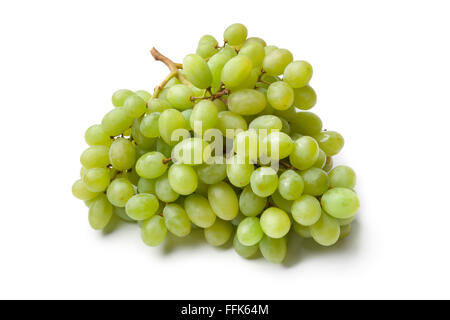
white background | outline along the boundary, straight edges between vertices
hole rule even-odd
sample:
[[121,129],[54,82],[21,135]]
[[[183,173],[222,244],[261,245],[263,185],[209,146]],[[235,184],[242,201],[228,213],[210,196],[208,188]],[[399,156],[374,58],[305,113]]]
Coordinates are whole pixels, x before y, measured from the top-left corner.
[[[0,298],[141,298],[152,299],[205,298],[237,299],[390,298],[449,298],[450,277],[449,142],[450,75],[449,8],[447,1],[154,1],[2,1],[0,5],[0,96],[2,140],[1,147]],[[125,224],[109,236],[91,230],[87,221],[87,207],[71,195],[71,186],[79,173],[79,156],[85,147],[83,135],[87,127],[98,122],[111,107],[110,96],[118,88],[151,90],[168,72],[148,54],[152,45],[179,63],[185,55],[194,51],[200,35],[210,33],[221,39],[224,28],[235,21],[247,24],[250,36],[262,36],[268,43],[291,49],[296,59],[308,60],[315,69],[311,83],[318,93],[318,105],[312,110],[320,115],[326,128],[340,131],[346,137],[346,144],[336,163],[352,165],[358,175],[358,190],[362,206],[352,235],[334,248],[322,248],[292,237],[286,264],[273,265],[261,259],[244,261],[231,250],[208,247],[199,233],[190,240],[169,239],[161,248],[151,248],[142,244],[137,226]]]

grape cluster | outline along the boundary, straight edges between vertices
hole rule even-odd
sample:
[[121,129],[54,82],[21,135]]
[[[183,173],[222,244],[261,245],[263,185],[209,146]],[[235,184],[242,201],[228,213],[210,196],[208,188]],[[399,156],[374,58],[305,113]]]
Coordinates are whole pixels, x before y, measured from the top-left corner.
[[106,114],[100,124],[92,125],[85,133],[85,140],[89,146],[81,155],[81,178],[73,184],[72,191],[75,197],[84,201],[89,208],[89,224],[96,230],[108,228],[119,219],[139,224],[143,242],[150,246],[161,245],[169,232],[178,237],[187,237],[193,228],[202,228],[207,242],[214,246],[223,246],[233,237],[233,247],[241,257],[250,258],[259,250],[266,259],[275,263],[281,263],[286,257],[288,232],[292,229],[301,237],[314,239],[319,245],[330,246],[350,233],[352,222],[359,207],[359,200],[354,190],[356,179],[354,171],[346,166],[333,166],[332,159],[343,147],[344,139],[338,132],[323,130],[321,118],[309,111],[316,103],[316,93],[309,84],[314,70],[307,61],[294,60],[289,50],[266,44],[264,40],[254,37],[247,38],[247,28],[241,24],[234,24],[225,29],[223,46],[211,35],[203,36],[199,41],[196,53],[187,55],[182,64],[174,62],[152,48],[153,57],[167,65],[171,73],[154,90],[153,95],[145,91],[117,90],[112,97],[113,109]]

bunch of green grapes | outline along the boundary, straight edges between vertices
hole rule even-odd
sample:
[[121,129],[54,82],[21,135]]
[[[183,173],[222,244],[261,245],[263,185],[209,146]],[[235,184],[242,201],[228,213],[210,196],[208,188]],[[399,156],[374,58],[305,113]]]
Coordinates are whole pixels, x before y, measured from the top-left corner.
[[[343,148],[344,139],[338,132],[323,130],[321,118],[309,111],[316,103],[316,93],[310,85],[313,69],[308,62],[294,59],[289,50],[266,44],[262,38],[247,37],[247,28],[241,24],[234,24],[225,29],[223,46],[211,35],[204,35],[199,41],[196,53],[187,55],[182,63],[175,63],[152,48],[152,56],[169,67],[170,73],[151,94],[146,91],[117,90],[112,97],[113,109],[104,116],[100,123],[89,127],[85,133],[85,140],[89,146],[81,155],[80,179],[73,184],[72,194],[86,203],[89,209],[88,221],[95,230],[111,229],[120,219],[140,226],[142,241],[149,246],[159,246],[170,233],[177,237],[187,237],[193,228],[202,228],[207,242],[214,246],[221,246],[232,240],[235,251],[244,258],[254,257],[259,251],[269,262],[280,263],[286,258],[288,233],[292,230],[303,238],[311,238],[321,246],[331,246],[350,233],[352,223],[359,208],[359,201],[354,189],[356,182],[355,172],[348,166],[333,166],[333,158]],[[223,148],[212,147],[217,142],[228,144]],[[217,132],[221,135],[212,139],[208,132]]]

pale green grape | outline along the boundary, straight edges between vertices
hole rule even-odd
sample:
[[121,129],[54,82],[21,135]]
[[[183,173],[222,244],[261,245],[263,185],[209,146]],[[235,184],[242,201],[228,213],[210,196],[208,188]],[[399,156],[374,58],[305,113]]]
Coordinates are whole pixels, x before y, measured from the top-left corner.
[[309,226],[304,226],[296,222],[294,222],[293,227],[295,231],[300,237],[305,238],[311,238],[311,232]]
[[319,219],[321,215],[321,211],[322,211],[320,203],[316,198],[310,195],[303,195],[297,200],[293,202],[291,211],[293,219],[298,223],[304,226],[310,226],[316,223]]
[[145,90],[139,90],[134,93],[141,98],[147,103],[152,97],[152,95],[148,92]]
[[170,109],[170,105],[168,101],[164,99],[158,98],[154,98],[150,100],[148,104],[148,112],[151,113],[156,112],[160,112],[160,113],[167,109]]
[[340,235],[339,239],[342,239],[347,237],[351,232],[352,228],[351,224],[346,225],[342,226],[340,228]]
[[125,89],[121,89],[116,91],[115,91],[112,96],[112,102],[115,107],[119,107],[123,106],[125,100],[130,96],[134,95],[134,92],[130,90]]
[[274,109],[281,110],[286,110],[290,108],[293,104],[294,100],[294,90],[286,82],[278,81],[273,83],[268,87],[267,94],[267,99],[270,104]]
[[233,226],[230,222],[221,220],[217,218],[213,225],[209,227],[204,229],[204,234],[206,241],[210,244],[214,246],[220,246],[225,244],[230,238],[233,230]]
[[226,170],[226,165],[225,160],[222,156],[218,156],[211,159],[206,163],[200,165],[196,167],[196,170],[199,180],[206,184],[214,184],[219,182],[225,179],[227,175]]
[[138,180],[137,189],[139,193],[148,193],[155,194],[155,188],[156,180],[152,179],[149,179],[141,178]]
[[72,185],[72,194],[78,199],[86,201],[91,200],[98,196],[99,193],[90,191],[89,190],[86,185],[81,178]]
[[233,246],[235,250],[241,257],[245,258],[249,258],[253,256],[258,250],[259,249],[258,244],[257,244],[250,246],[246,246],[240,243],[236,234],[233,240]]
[[96,230],[100,230],[106,227],[110,221],[113,214],[113,207],[104,194],[102,194],[96,198],[89,208],[89,214],[88,219],[90,224],[92,228]]
[[212,91],[213,93],[217,92],[220,86],[221,82],[221,78],[222,70],[224,66],[229,60],[237,55],[236,51],[228,46],[223,47],[218,53],[211,57],[208,62],[208,65],[211,71],[213,80],[212,83]]
[[250,217],[259,215],[263,211],[266,206],[267,202],[267,198],[258,196],[252,191],[251,186],[247,185],[243,190],[239,197],[239,207],[241,212],[246,216]]
[[314,196],[318,196],[322,195],[326,191],[327,191],[329,187],[329,181],[327,173],[324,170],[314,167],[307,170],[301,172],[301,175],[304,181],[304,193]]
[[110,164],[109,157],[109,148],[105,146],[91,146],[83,152],[80,158],[80,161],[83,166],[88,169],[105,167]]
[[179,196],[179,194],[173,190],[170,184],[167,173],[165,173],[165,174],[156,179],[155,186],[155,192],[158,198],[159,199],[164,202],[172,202],[176,201]]
[[168,204],[164,207],[163,214],[165,224],[170,232],[178,237],[184,237],[191,233],[191,222],[185,210],[178,204],[172,203],[173,204]]
[[238,114],[245,115],[252,115],[257,114],[265,109],[266,103],[266,99],[264,94],[256,90],[252,89],[243,89],[232,93],[229,95],[228,102],[228,106],[229,110]]
[[172,77],[166,84],[164,87],[165,89],[166,87],[166,89],[171,87],[177,84],[180,84],[181,83],[179,79],[176,77]]
[[167,228],[162,217],[157,215],[143,222],[141,226],[141,237],[144,243],[149,246],[157,246],[161,244],[164,240],[167,234]]
[[148,179],[153,179],[158,177],[162,175],[167,169],[167,163],[164,163],[165,157],[162,153],[154,151],[145,154],[138,159],[136,163],[136,170],[139,176]]
[[318,157],[316,161],[313,165],[313,167],[315,167],[321,169],[325,166],[327,157],[324,151],[320,149],[319,148],[319,153]]
[[287,213],[280,209],[275,207],[270,207],[264,211],[261,215],[260,220],[260,224],[262,229],[265,234],[272,238],[281,238],[285,236],[289,231],[291,226],[291,222],[289,217]]
[[159,136],[159,126],[158,122],[159,122],[160,113],[158,112],[153,112],[143,118],[140,124],[140,130],[143,136],[149,138],[155,138]]
[[228,108],[224,101],[220,99],[214,99],[213,102],[216,106],[218,113],[219,113],[223,111],[227,111],[228,109]]
[[227,163],[227,176],[230,182],[235,186],[241,188],[249,184],[251,176],[254,171],[254,165],[250,163],[241,162],[236,155]]
[[313,74],[313,70],[311,65],[305,61],[294,61],[285,67],[283,76],[283,80],[289,84],[293,88],[300,88],[306,86],[309,82]]
[[350,167],[340,165],[342,166],[337,166],[330,171],[328,175],[329,176],[330,186],[331,188],[340,187],[345,188],[352,189],[355,187],[356,181],[356,175],[354,171]]
[[301,176],[293,170],[287,170],[280,175],[279,180],[279,184],[278,189],[281,196],[287,200],[295,200],[300,198],[303,192],[304,186],[304,182]]
[[279,117],[272,115],[261,115],[263,116],[259,116],[250,122],[249,127],[251,129],[259,130],[260,129],[265,129],[269,131],[269,132],[273,130],[277,131],[281,130],[283,125],[281,120]]
[[136,151],[134,146],[130,140],[123,138],[117,138],[112,144],[109,150],[109,158],[110,162],[114,168],[120,171],[131,169],[134,165],[136,161]]
[[256,67],[257,68],[252,68],[248,77],[237,86],[233,87],[229,87],[232,92],[244,89],[254,89],[258,81],[258,79],[261,74],[261,69]]
[[273,45],[266,45],[264,48],[265,52],[265,56],[267,56],[274,51],[278,49],[278,47]]
[[286,256],[287,250],[287,243],[286,238],[281,238],[277,239],[271,238],[265,235],[259,244],[259,248],[262,254],[267,261],[274,263],[279,263],[283,262]]
[[155,195],[151,194],[143,193],[135,195],[129,199],[125,206],[126,212],[128,216],[135,220],[146,220],[150,218],[155,215],[158,210],[159,206],[159,202]]
[[167,97],[168,101],[172,107],[177,108],[175,109],[183,110],[191,108],[194,104],[194,103],[191,99],[192,96],[194,96],[192,89],[187,86],[183,84],[177,84],[172,87],[168,90]]
[[330,246],[334,244],[339,240],[340,234],[340,226],[337,220],[324,213],[323,212],[320,218],[314,225],[310,226],[310,230],[312,238],[318,243],[323,246]]
[[[300,112],[295,114],[292,118],[288,118],[291,120],[291,126],[294,131],[307,136],[314,136],[321,133],[322,127],[322,121],[318,116],[313,113],[309,112]],[[327,151],[322,148],[325,152]]]
[[103,117],[101,125],[103,130],[107,135],[111,136],[115,136],[119,135],[127,130],[133,124],[133,119],[129,117],[127,112],[122,108],[116,108],[109,112]]
[[308,85],[305,86],[300,88],[298,88],[294,89],[294,105],[299,109],[304,110],[308,110],[315,106],[317,99],[316,93],[313,88]]
[[211,148],[208,143],[200,138],[189,138],[182,141],[175,146],[172,151],[172,160],[176,163],[182,163],[190,165],[196,165],[201,164],[205,162],[210,158],[211,154]]
[[293,152],[294,148],[294,143],[290,137],[286,133],[282,132],[272,132],[264,138],[263,143],[266,145],[267,155],[273,159],[282,159],[287,157]]
[[245,44],[241,47],[245,47],[243,46],[245,45],[253,43],[258,43],[264,47],[266,47],[267,44],[266,43],[264,40],[258,37],[250,37],[243,43]]
[[264,46],[257,42],[246,42],[241,48],[239,52],[239,55],[243,55],[248,57],[251,61],[253,66],[256,67],[261,67],[263,62],[264,57],[265,55]]
[[213,225],[216,219],[216,216],[211,207],[207,199],[199,194],[192,194],[187,197],[184,204],[186,212],[192,222],[199,227],[203,228],[207,228]]
[[260,220],[256,217],[247,217],[242,220],[238,226],[236,235],[240,243],[246,246],[252,246],[258,244],[261,240],[264,234],[260,224]]
[[332,157],[328,156],[326,158],[325,166],[324,164],[323,170],[327,172],[328,172],[332,169],[333,165],[333,161]]
[[239,204],[238,199],[234,191],[226,182],[220,182],[209,186],[208,191],[208,199],[211,207],[216,215],[220,218],[224,220],[230,220],[234,219],[237,215],[239,211]]
[[173,164],[169,169],[168,173],[168,177],[169,183],[172,189],[177,193],[183,195],[188,195],[192,193],[197,189],[198,183],[198,178],[196,173],[194,169],[190,166],[183,164]]
[[319,147],[316,141],[312,138],[308,136],[304,136],[294,141],[294,148],[289,158],[290,162],[294,167],[298,169],[303,170],[310,168],[316,162],[319,155]]
[[82,179],[89,191],[94,192],[101,192],[105,191],[110,183],[110,170],[106,168],[93,168],[87,170]]
[[161,137],[167,144],[172,146],[176,145],[183,136],[185,133],[181,132],[183,135],[173,136],[175,131],[179,131],[178,129],[186,131],[188,133],[185,119],[182,114],[178,110],[172,109],[167,109],[161,113],[158,123],[160,133]]
[[[181,112],[184,118],[185,118],[187,130],[191,131],[192,129],[190,123],[190,119],[192,115],[193,109],[186,109]],[[159,131],[158,132],[159,134]]]
[[270,199],[271,201],[270,202],[277,207],[288,213],[291,213],[292,203],[293,205],[293,200],[287,200],[281,196],[281,195],[278,190],[272,194]]
[[253,67],[251,60],[247,56],[239,55],[234,57],[227,61],[222,70],[221,76],[221,80],[226,86],[231,88],[239,86],[243,82],[249,77]]
[[267,197],[274,193],[277,189],[278,185],[278,178],[277,174],[273,168],[267,167],[260,167],[254,171],[251,176],[250,183],[253,192],[257,195],[261,197]]
[[265,72],[269,75],[275,76],[279,75],[283,73],[287,65],[293,61],[293,56],[291,52],[285,49],[276,49],[269,53],[268,54],[266,48],[266,55],[263,61],[263,68]]
[[352,190],[344,188],[332,188],[323,194],[321,201],[322,206],[325,211],[332,216],[339,219],[345,219],[353,217],[356,213],[359,208],[359,200],[355,192]]
[[224,32],[224,39],[229,45],[236,46],[243,44],[246,39],[248,34],[247,29],[244,25],[239,23],[237,23],[230,25]]
[[147,110],[146,100],[145,102],[140,96],[136,95],[132,95],[126,99],[124,103],[123,108],[127,113],[127,115],[131,118],[137,118],[144,114]]
[[194,86],[201,89],[205,89],[209,87],[212,83],[212,75],[207,63],[202,57],[196,54],[189,54],[184,58],[183,63],[183,70],[186,77]]
[[250,130],[237,133],[234,139],[234,150],[238,158],[247,162],[256,162],[259,154],[258,151],[258,135],[256,130]]
[[202,100],[194,106],[192,114],[190,118],[190,125],[194,132],[199,136],[204,135],[206,131],[210,129],[215,128],[218,121],[218,114],[216,105],[212,101],[208,100]]
[[122,220],[128,222],[135,222],[137,221],[133,219],[127,215],[125,208],[121,207],[113,207],[113,210],[115,214],[116,215]]
[[109,135],[105,133],[105,132],[102,127],[102,126],[97,124],[90,127],[86,130],[85,135],[85,140],[87,144],[91,146],[95,146],[96,145],[109,147],[110,146],[112,141]]
[[135,193],[132,183],[128,179],[122,178],[115,178],[110,184],[107,189],[107,197],[110,203],[117,207],[125,207],[127,202]]
[[273,114],[281,118],[289,119],[290,121],[295,117],[297,112],[295,107],[293,106],[291,106],[291,107],[285,110],[281,110],[273,109]]
[[[171,156],[172,151],[173,147],[169,145],[160,138],[157,138],[156,143],[156,151],[157,151],[163,154],[166,158],[170,158]],[[148,152],[143,152],[145,153],[149,152],[147,151]]]
[[238,130],[246,131],[248,127],[246,120],[240,115],[236,113],[229,111],[221,111],[218,115],[217,127],[221,132],[223,136],[232,139],[235,135]]
[[314,137],[317,141],[318,142],[321,149],[325,152],[327,156],[333,156],[339,153],[342,148],[343,148],[344,144],[344,138],[338,132],[332,131],[324,131],[316,134]]
[[197,49],[196,51],[197,55],[198,55],[203,58],[208,58],[214,55],[218,50],[218,43],[216,39],[213,36],[209,35],[203,35],[205,36],[201,37],[198,43]]

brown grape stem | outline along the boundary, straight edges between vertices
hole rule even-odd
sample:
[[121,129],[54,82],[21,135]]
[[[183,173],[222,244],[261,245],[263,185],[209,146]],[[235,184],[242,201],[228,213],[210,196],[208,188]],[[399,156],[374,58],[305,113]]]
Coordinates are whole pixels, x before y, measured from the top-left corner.
[[170,162],[171,160],[172,162],[172,158],[166,158],[168,159],[163,159],[162,162],[164,164],[166,164]]
[[293,166],[286,162],[287,161],[280,160],[279,163],[283,165],[285,167],[289,169],[293,169]]
[[150,52],[155,60],[163,62],[169,69],[172,73],[174,73],[177,78],[184,84],[190,86],[192,86],[192,82],[191,84],[178,70],[183,68],[182,64],[173,62],[173,61],[161,53],[155,48],[153,47]]

